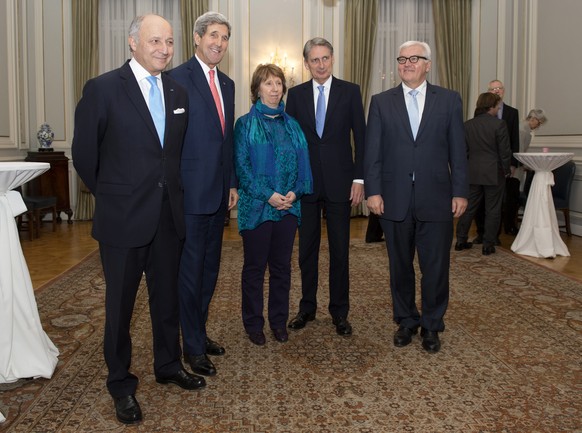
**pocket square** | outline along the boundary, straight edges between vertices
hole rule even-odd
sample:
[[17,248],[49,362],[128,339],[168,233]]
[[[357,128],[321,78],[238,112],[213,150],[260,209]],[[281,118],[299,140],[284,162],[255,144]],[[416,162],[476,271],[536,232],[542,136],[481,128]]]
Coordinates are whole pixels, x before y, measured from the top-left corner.
[[178,108],[173,111],[174,114],[181,114],[185,113],[185,109],[183,108]]

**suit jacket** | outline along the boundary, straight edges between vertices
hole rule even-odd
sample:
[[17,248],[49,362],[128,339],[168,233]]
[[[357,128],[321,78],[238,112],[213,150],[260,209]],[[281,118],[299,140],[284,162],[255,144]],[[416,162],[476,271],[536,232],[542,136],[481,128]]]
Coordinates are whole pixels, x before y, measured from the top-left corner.
[[[297,120],[305,134],[308,144],[313,177],[313,188],[314,194],[305,196],[301,199],[308,201],[317,199],[320,193],[324,192],[331,201],[337,202],[348,201],[351,193],[351,186],[354,179],[363,179],[363,160],[365,136],[365,118],[360,89],[358,85],[332,77],[330,92],[326,113],[323,136],[319,138],[315,126],[315,116],[314,97],[312,80],[289,89],[286,108],[286,112]],[[354,139],[354,149],[352,149],[351,140],[352,132]]]
[[211,214],[216,212],[224,199],[228,197],[229,189],[237,186],[234,170],[233,147],[234,97],[235,88],[234,83],[227,75],[218,70],[218,78],[224,103],[225,131],[223,135],[219,118],[206,76],[197,59],[193,56],[190,60],[168,72],[170,76],[187,89],[190,104],[189,121],[183,148],[181,170],[184,187],[184,206],[186,214]]
[[510,173],[510,165],[512,153],[510,147],[506,123],[498,118],[487,113],[485,113],[465,122],[465,136],[468,149],[469,179],[469,184],[484,185],[499,185],[504,182],[505,176]]
[[410,205],[411,195],[414,194],[416,217],[422,221],[447,221],[453,218],[451,207],[453,197],[468,197],[467,156],[464,134],[461,99],[458,93],[427,83],[425,105],[416,140],[413,137],[404,97],[402,85],[373,96],[370,105],[366,135],[365,166],[365,187],[367,196],[381,194],[384,201],[384,214],[380,217],[398,222],[404,220]]
[[188,101],[186,91],[164,73],[162,75],[166,116],[164,146],[162,147],[146,102],[128,61],[122,67],[90,80],[85,85],[83,95],[76,108],[74,134],[72,146],[73,164],[79,175],[96,199],[95,213],[93,219],[93,238],[108,245],[127,248],[143,246],[152,240],[157,229],[164,190],[168,193],[178,237],[183,238],[185,233],[182,186],[179,173],[180,157],[184,135],[187,127]]
[[[506,122],[507,126],[509,139],[512,153],[518,153],[520,148],[519,141],[519,115],[518,110],[504,103],[503,102],[502,120]],[[516,159],[512,155],[511,160],[511,166],[517,167],[522,164]]]

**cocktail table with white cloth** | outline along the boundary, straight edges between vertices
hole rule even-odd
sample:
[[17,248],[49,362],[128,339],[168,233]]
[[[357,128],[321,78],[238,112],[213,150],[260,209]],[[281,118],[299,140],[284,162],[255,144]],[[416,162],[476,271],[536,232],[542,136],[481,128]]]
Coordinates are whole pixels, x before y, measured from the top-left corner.
[[561,166],[573,158],[574,153],[547,152],[549,153],[515,153],[514,156],[527,167],[535,171],[523,216],[522,223],[517,236],[510,248],[516,253],[535,257],[548,258],[553,258],[557,256],[571,256],[560,235],[551,189],[554,184],[553,170]]
[[[59,352],[42,328],[29,272],[22,250],[15,217],[27,210],[19,192],[10,191],[50,169],[50,163],[20,162],[0,162],[0,369],[0,383],[10,383],[22,378],[51,378],[57,363]],[[4,417],[0,413],[0,422]]]

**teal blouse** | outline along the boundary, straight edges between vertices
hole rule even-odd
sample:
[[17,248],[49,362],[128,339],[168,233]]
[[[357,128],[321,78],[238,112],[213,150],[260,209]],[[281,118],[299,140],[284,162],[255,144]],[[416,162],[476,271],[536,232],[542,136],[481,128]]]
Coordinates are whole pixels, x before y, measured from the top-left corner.
[[[284,111],[283,101],[275,111],[262,104],[259,100],[246,115],[241,116],[235,124],[234,139],[235,167],[239,183],[239,196],[237,217],[239,232],[256,228],[265,221],[280,221],[286,214],[296,215],[299,225],[301,215],[299,198],[303,195],[312,193],[312,177],[306,140],[298,123]],[[285,195],[292,190],[297,198],[290,209],[280,211],[271,206],[268,201],[274,192]],[[275,114],[274,119],[265,114]]]

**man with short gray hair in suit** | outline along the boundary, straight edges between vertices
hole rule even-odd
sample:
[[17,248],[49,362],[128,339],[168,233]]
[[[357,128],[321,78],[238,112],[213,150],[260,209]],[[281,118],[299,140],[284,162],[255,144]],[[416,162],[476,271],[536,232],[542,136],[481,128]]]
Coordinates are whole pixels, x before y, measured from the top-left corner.
[[[369,111],[364,162],[365,183],[368,209],[379,216],[386,239],[389,258],[390,282],[393,305],[393,319],[399,326],[394,335],[394,346],[406,347],[421,327],[422,347],[429,353],[439,352],[441,345],[438,334],[445,329],[444,316],[448,307],[450,252],[453,236],[453,218],[461,216],[465,212],[469,188],[467,176],[467,153],[464,134],[461,98],[458,93],[428,83],[426,78],[431,68],[431,50],[427,43],[416,41],[409,41],[401,45],[397,59],[399,75],[402,81],[400,85],[372,97]],[[421,274],[421,310],[416,305],[416,281],[414,258],[417,253]]]

